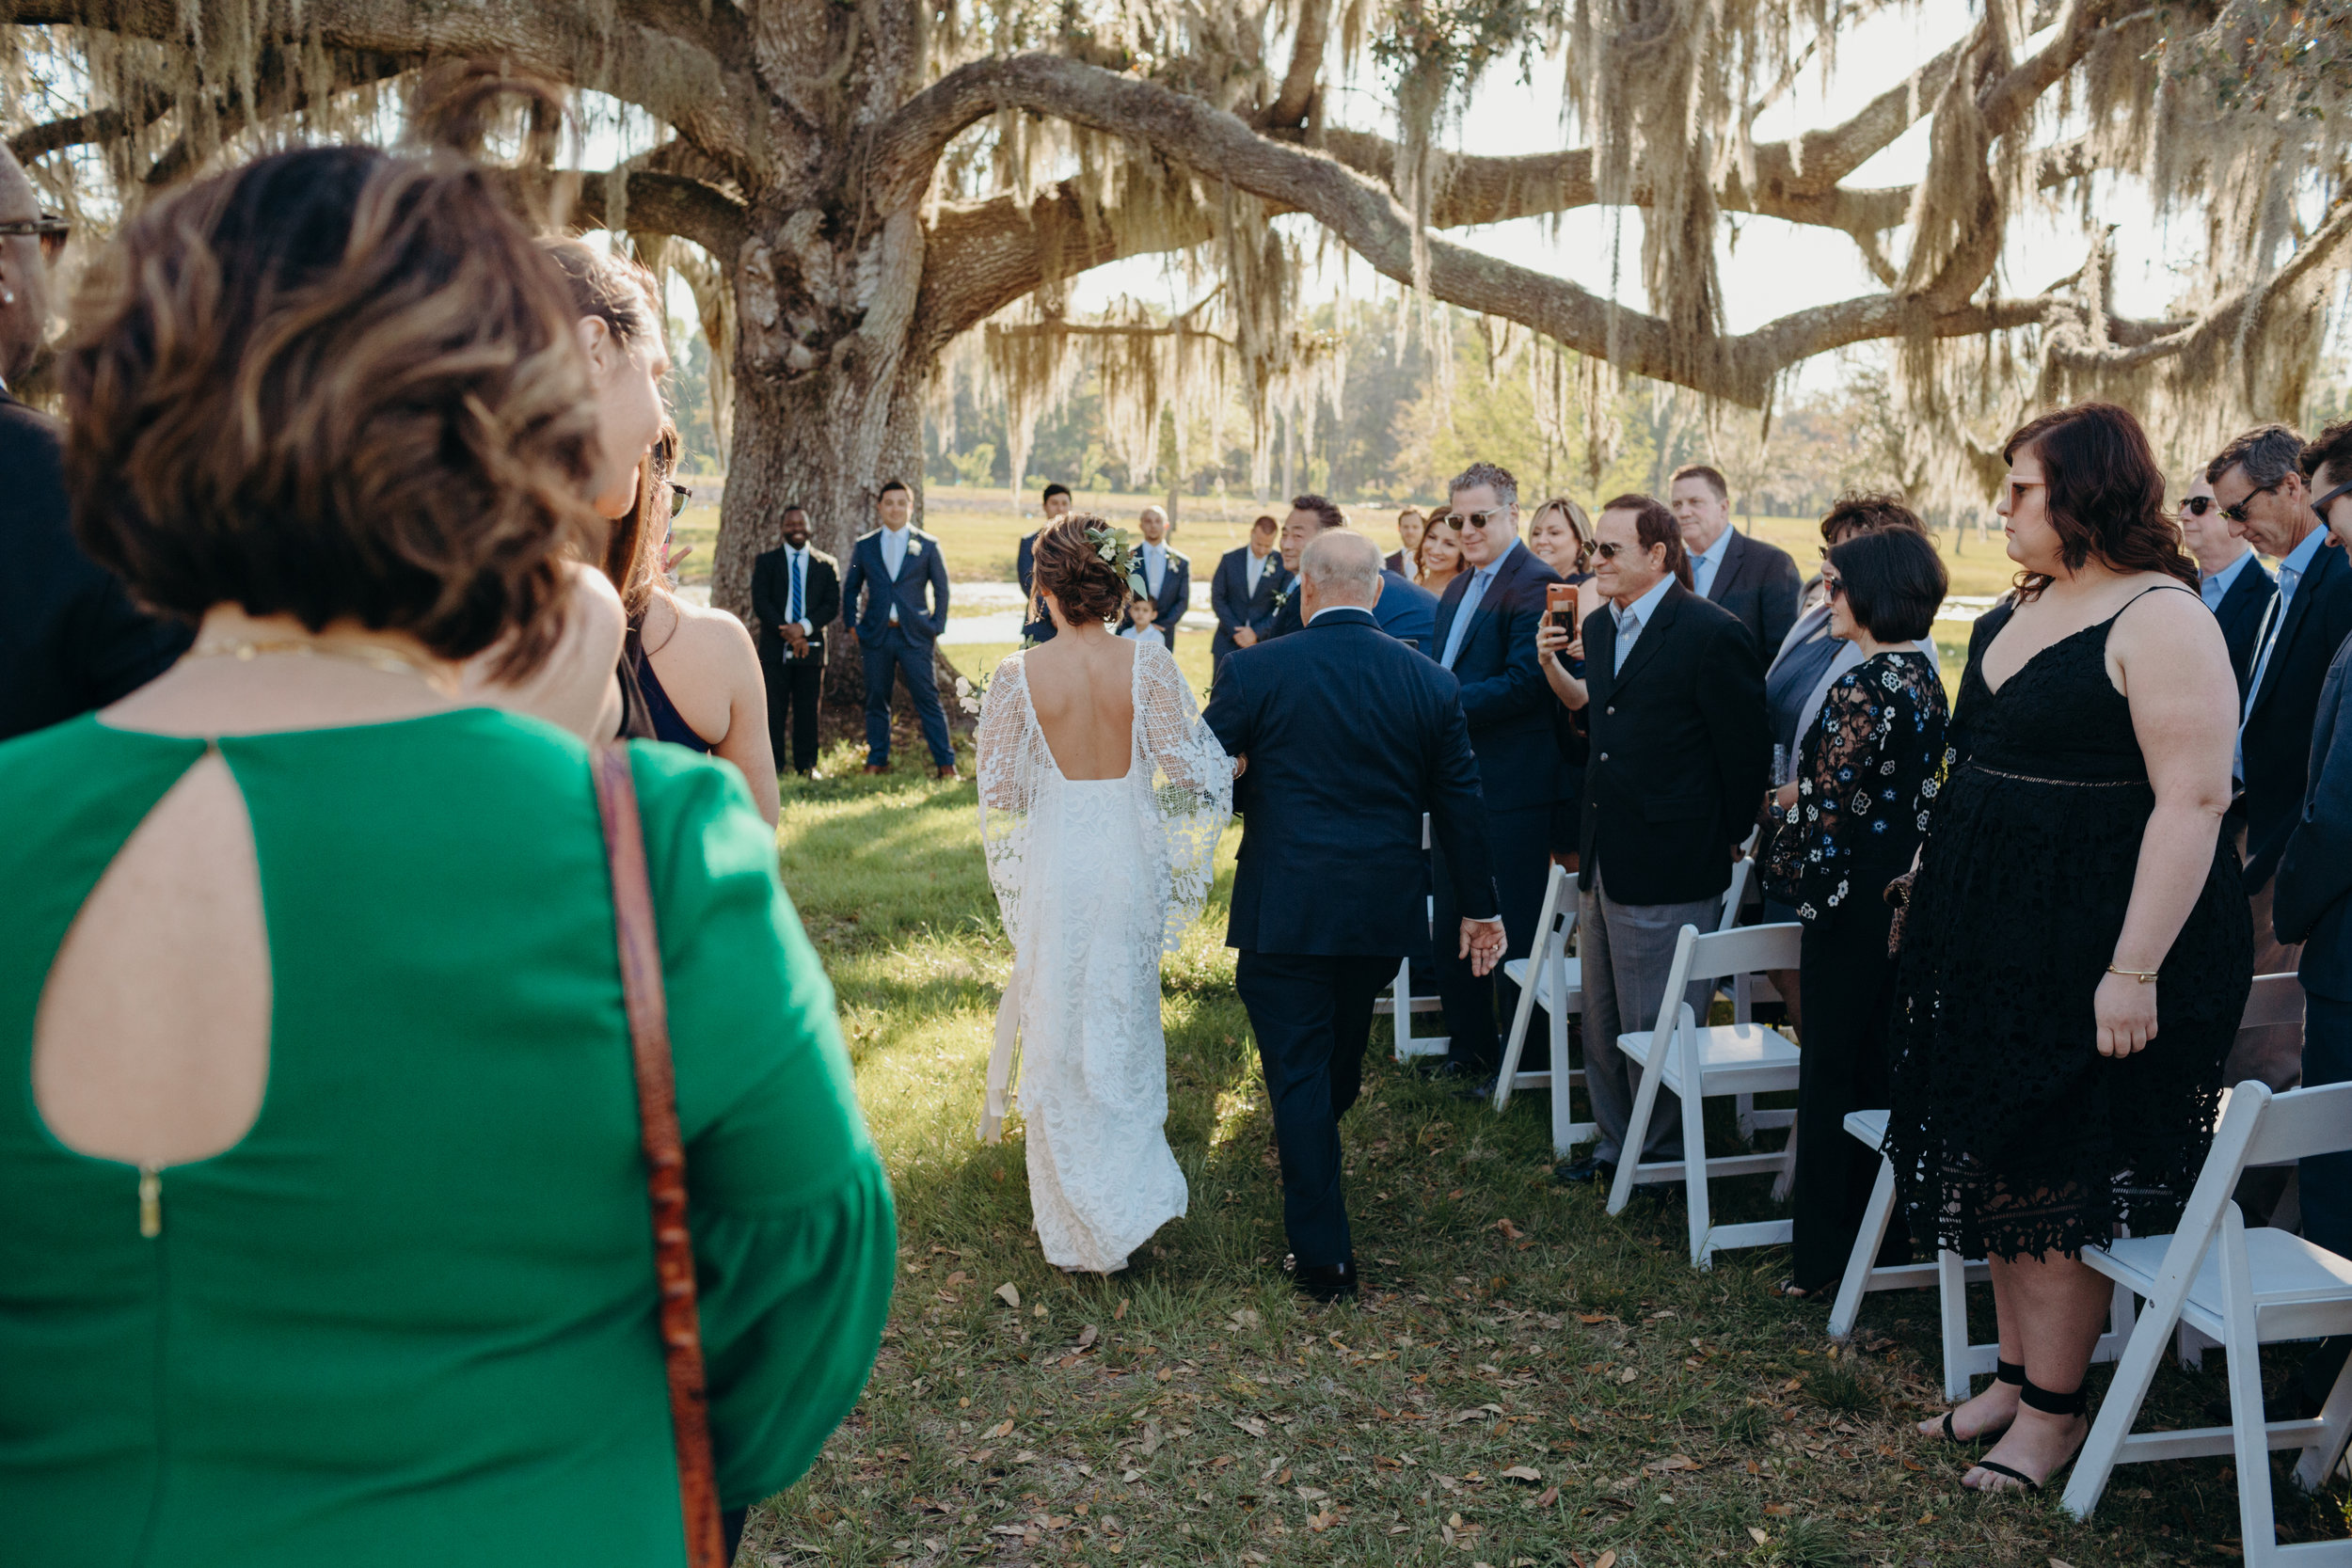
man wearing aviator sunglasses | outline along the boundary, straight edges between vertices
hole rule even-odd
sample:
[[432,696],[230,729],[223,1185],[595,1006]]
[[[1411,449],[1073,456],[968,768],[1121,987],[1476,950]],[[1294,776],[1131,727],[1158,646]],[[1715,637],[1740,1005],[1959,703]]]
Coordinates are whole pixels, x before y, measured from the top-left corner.
[[2200,566],[2200,595],[2219,623],[2231,658],[2241,705],[2249,687],[2257,643],[2277,592],[2276,579],[2221,515],[2210,483],[2200,474],[2191,482],[2176,514],[2185,546]]

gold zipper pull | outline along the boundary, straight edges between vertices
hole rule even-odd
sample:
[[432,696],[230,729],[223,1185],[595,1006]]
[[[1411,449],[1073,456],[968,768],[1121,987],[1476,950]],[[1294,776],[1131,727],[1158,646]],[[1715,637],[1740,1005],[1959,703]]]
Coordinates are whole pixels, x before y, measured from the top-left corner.
[[138,1189],[139,1212],[139,1232],[142,1238],[154,1239],[162,1233],[162,1209],[160,1166],[143,1164],[140,1167]]

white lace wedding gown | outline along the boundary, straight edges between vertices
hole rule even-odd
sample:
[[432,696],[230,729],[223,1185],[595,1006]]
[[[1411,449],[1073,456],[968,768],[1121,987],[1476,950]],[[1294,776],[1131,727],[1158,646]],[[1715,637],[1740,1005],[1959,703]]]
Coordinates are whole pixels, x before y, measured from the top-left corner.
[[1187,1184],[1166,1141],[1166,1050],[1160,1013],[1159,960],[1198,915],[1211,883],[1216,845],[1232,813],[1232,762],[1206,727],[1170,653],[1155,640],[1135,642],[1130,771],[1115,780],[1073,781],[1063,777],[1039,727],[1027,690],[1023,653],[1005,658],[987,688],[978,724],[980,821],[989,871],[1016,960],[999,1012],[981,1136],[993,1143],[1002,1126],[1017,1039],[1034,1223],[1047,1260],[1067,1269],[1112,1273],[1164,1223],[1186,1212]]

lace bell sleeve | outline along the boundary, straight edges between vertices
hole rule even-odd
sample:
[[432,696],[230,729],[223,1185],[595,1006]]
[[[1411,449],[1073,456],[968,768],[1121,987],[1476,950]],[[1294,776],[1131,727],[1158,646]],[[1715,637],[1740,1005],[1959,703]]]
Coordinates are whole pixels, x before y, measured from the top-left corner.
[[1872,786],[1889,729],[1890,705],[1873,678],[1875,660],[1841,675],[1826,693],[1816,723],[1802,741],[1797,800],[1785,816],[1784,838],[1776,847],[1782,883],[1790,890],[1800,913],[1809,920],[1842,902],[1851,892],[1850,874],[1855,847],[1851,839],[1872,811]]
[[1015,653],[999,663],[982,696],[976,736],[979,830],[990,879],[998,898],[1003,926],[1017,949],[1025,937],[1021,902],[1027,832],[1039,784],[1036,752],[1041,744],[1035,735],[1022,654]]
[[1170,654],[1156,641],[1139,642],[1135,721],[1139,760],[1151,768],[1152,800],[1169,868],[1169,895],[1163,928],[1163,949],[1172,953],[1202,908],[1214,879],[1216,850],[1232,811],[1233,761],[1200,717],[1199,705]]

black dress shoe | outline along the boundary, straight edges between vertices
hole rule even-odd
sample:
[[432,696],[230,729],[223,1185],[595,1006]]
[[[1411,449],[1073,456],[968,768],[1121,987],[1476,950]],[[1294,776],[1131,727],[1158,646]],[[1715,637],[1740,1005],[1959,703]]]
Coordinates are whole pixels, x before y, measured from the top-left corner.
[[1577,1186],[1597,1183],[1606,1186],[1612,1182],[1616,1172],[1616,1164],[1612,1162],[1604,1162],[1589,1155],[1570,1164],[1554,1165],[1553,1176],[1554,1183],[1565,1186]]
[[[1455,1088],[1453,1092],[1455,1099],[1467,1101],[1491,1101],[1495,1093],[1499,1078],[1499,1073],[1490,1072],[1478,1082]],[[1465,1073],[1475,1070],[1468,1068]]]
[[1294,1286],[1299,1292],[1319,1302],[1329,1303],[1344,1298],[1353,1298],[1358,1294],[1359,1275],[1353,1255],[1346,1263],[1327,1265],[1296,1264],[1294,1275]]

